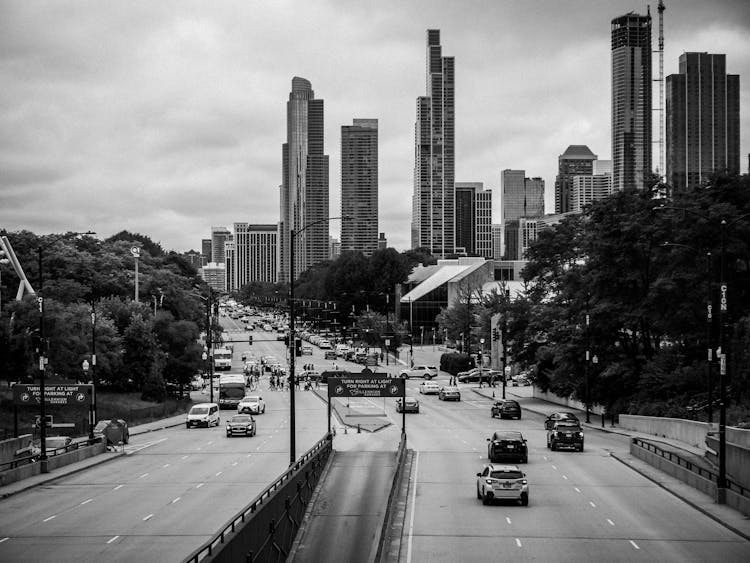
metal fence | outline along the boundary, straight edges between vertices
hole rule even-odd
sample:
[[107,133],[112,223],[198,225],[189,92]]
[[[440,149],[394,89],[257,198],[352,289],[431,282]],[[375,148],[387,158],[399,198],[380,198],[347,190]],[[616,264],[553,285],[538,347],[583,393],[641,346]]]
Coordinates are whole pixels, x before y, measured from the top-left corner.
[[[636,437],[632,439],[633,444],[661,457],[710,481],[715,485],[718,483],[718,475],[713,471],[685,459],[678,454],[669,450],[665,450],[648,441]],[[742,496],[750,498],[750,490],[727,478],[726,481],[726,488]]]
[[316,444],[224,526],[218,533],[185,559],[186,563],[204,561],[214,563],[244,561],[248,563],[263,562],[281,562],[286,560],[310,500],[332,450],[332,436],[328,434]]

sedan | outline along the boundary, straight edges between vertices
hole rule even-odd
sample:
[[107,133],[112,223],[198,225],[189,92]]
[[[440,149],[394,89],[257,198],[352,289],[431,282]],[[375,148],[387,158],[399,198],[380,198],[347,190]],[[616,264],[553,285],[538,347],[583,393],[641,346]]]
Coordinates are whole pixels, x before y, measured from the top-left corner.
[[505,459],[517,461],[524,463],[528,463],[528,450],[526,441],[520,432],[514,431],[496,431],[491,438],[487,438],[488,444],[488,458],[492,463]]
[[398,399],[396,402],[396,408],[397,412],[402,413],[400,412],[409,413],[407,412],[415,413],[419,413],[419,404],[418,400],[412,397],[406,397],[405,401],[402,404],[402,399]]
[[529,500],[529,488],[526,476],[516,465],[502,465],[488,464],[477,475],[477,485],[476,490],[477,498],[482,500],[484,506],[495,500],[511,500],[520,502],[522,506],[528,506]]
[[435,382],[429,381],[425,381],[419,385],[419,390],[420,394],[428,395],[429,394],[439,394],[440,388],[439,384]]
[[128,444],[129,440],[129,430],[126,421],[119,419],[111,420],[100,420],[96,425],[93,431],[94,437],[101,437],[107,446],[111,445]]
[[255,395],[247,395],[238,403],[237,412],[240,414],[244,413],[247,414],[261,414],[265,413],[265,404],[261,396]]
[[227,437],[231,437],[235,435],[255,436],[256,432],[256,424],[254,419],[251,415],[245,414],[238,414],[233,416],[227,421],[226,432]]
[[461,395],[458,387],[451,386],[447,386],[441,388],[438,393],[438,398],[441,400],[452,400],[461,401]]

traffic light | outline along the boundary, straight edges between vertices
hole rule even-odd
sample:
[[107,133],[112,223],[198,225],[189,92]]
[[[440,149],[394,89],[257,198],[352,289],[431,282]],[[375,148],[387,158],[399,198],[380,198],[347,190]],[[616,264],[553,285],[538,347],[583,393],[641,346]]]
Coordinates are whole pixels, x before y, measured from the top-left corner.
[[303,355],[301,353],[301,339],[299,339],[295,338],[295,347],[294,345],[295,351],[295,356],[299,357],[299,356]]
[[253,336],[251,335],[248,336],[248,341],[249,345],[252,345],[253,343]]

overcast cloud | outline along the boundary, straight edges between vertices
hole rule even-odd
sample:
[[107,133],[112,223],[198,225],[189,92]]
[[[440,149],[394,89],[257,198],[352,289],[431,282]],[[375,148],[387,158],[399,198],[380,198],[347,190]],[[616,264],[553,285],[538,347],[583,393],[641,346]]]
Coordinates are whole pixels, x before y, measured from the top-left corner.
[[[340,127],[357,118],[378,118],[380,131],[380,229],[398,250],[409,248],[416,97],[425,94],[425,31],[440,28],[444,55],[456,58],[456,181],[481,181],[494,192],[494,222],[499,222],[500,171],[511,167],[545,179],[547,212],[554,212],[553,195],[558,156],[571,144],[585,144],[602,159],[610,159],[610,19],[631,11],[646,13],[643,0],[331,1],[70,1],[0,0],[0,228],[43,233],[93,229],[102,238],[124,229],[148,235],[169,250],[198,249],[213,225],[232,227],[233,222],[276,223],[279,217],[278,187],[281,182],[281,147],[286,135],[286,105],[293,75],[310,79],[317,97],[325,100],[325,148],[330,157],[330,214],[340,212]],[[728,72],[741,75],[741,171],[747,172],[750,131],[750,1],[665,0],[665,76],[677,72],[678,56],[687,50],[726,54]],[[659,24],[654,0],[651,5],[655,34]],[[333,223],[331,233],[338,238],[339,226]]]

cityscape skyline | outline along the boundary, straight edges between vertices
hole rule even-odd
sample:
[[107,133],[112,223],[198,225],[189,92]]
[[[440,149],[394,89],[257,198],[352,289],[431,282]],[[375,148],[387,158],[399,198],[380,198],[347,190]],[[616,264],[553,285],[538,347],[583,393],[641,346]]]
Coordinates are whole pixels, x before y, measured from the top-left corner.
[[[279,221],[279,145],[286,138],[284,102],[292,76],[305,76],[326,105],[324,154],[330,155],[329,214],[341,209],[340,128],[360,115],[379,120],[380,199],[379,228],[397,250],[409,249],[414,159],[414,99],[424,91],[424,30],[439,28],[444,51],[456,59],[456,182],[480,182],[493,192],[493,223],[498,223],[502,169],[521,169],[545,181],[545,212],[554,212],[554,185],[559,156],[571,145],[586,145],[603,160],[611,159],[611,72],[610,21],[629,12],[646,13],[647,2],[569,1],[520,5],[512,2],[431,3],[421,6],[351,2],[344,11],[323,2],[313,7],[294,2],[252,7],[222,1],[216,10],[190,3],[105,7],[96,3],[33,5],[21,2],[3,2],[0,77],[6,85],[0,103],[0,228],[44,232],[90,229],[105,237],[123,229],[146,234],[169,250],[198,249],[210,226],[240,222],[267,223]],[[684,51],[726,54],[726,73],[740,75],[740,171],[746,173],[750,134],[747,77],[750,73],[749,8],[743,3],[666,2],[664,76],[678,72],[678,58]],[[651,3],[652,26],[656,29],[656,2]],[[341,227],[333,223],[328,231],[337,238]],[[503,22],[504,36],[496,35],[497,22]],[[356,23],[364,19],[373,24],[365,29]],[[123,17],[133,25],[114,26]]]

